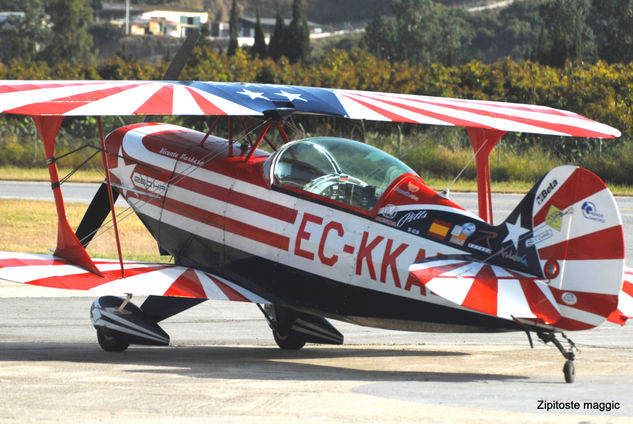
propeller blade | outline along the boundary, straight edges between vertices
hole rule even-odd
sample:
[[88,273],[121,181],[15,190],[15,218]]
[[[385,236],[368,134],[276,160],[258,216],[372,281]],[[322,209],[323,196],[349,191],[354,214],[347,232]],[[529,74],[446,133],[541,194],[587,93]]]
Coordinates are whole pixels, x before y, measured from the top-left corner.
[[174,81],[178,80],[181,72],[192,53],[195,46],[201,34],[197,29],[192,29],[191,31],[172,60],[162,79],[169,81]]
[[[168,68],[162,78],[162,80],[169,81],[177,81],[186,63],[193,52],[193,50],[200,36],[200,32],[196,29],[192,29],[172,60]],[[144,118],[144,122],[149,122],[155,120],[155,116],[148,115]]]
[[[83,218],[76,231],[76,235],[85,249],[103,223],[110,212],[110,208],[107,183],[103,182],[96,193],[86,211]],[[116,203],[119,193],[114,187],[112,190],[113,200]]]

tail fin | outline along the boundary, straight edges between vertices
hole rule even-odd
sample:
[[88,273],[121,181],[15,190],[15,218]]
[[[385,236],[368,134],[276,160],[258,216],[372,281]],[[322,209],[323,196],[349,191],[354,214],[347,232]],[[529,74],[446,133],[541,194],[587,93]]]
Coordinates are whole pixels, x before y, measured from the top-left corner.
[[602,180],[588,170],[574,166],[560,166],[547,173],[533,188],[503,224],[498,227],[500,236],[506,234],[500,247],[501,255],[513,259],[512,255],[516,252],[524,271],[543,278],[548,285],[560,309],[561,318],[554,326],[568,330],[578,330],[591,328],[600,324],[617,308],[624,267],[624,242],[621,218],[613,196]]

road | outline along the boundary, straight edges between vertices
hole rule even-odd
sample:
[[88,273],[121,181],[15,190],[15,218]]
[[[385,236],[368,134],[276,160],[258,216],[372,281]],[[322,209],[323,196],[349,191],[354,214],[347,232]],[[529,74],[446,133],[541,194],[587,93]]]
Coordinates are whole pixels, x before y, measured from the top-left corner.
[[[309,346],[295,353],[277,350],[264,320],[255,305],[232,302],[211,301],[164,321],[163,328],[173,337],[170,348],[132,347],[120,355],[100,351],[87,313],[93,299],[90,294],[0,283],[0,386],[0,423],[45,422],[180,422],[243,423],[267,421],[286,423],[401,423],[405,422],[504,423],[629,423],[633,416],[633,398],[630,387],[633,376],[633,326],[622,328],[608,324],[597,329],[570,335],[581,349],[576,361],[577,381],[572,385],[564,384],[561,370],[564,360],[555,348],[538,343],[530,350],[525,334],[447,334],[409,333],[366,328],[334,321],[334,325],[344,334],[347,343],[343,347]],[[9,188],[46,200],[50,187],[46,184],[21,185],[0,182],[0,196],[9,196]],[[519,202],[521,195],[494,196],[497,223]],[[64,185],[66,198],[87,203],[96,187]],[[617,199],[630,235],[633,225],[633,198]],[[451,198],[472,210],[477,202],[472,194],[455,194]],[[563,402],[563,409],[539,410],[539,400]]]
[[479,12],[481,11],[494,9],[501,8],[509,6],[513,3],[514,3],[514,0],[503,0],[505,1],[500,1],[490,4],[484,6],[480,6],[470,7],[467,10],[470,12]]
[[[49,183],[36,182],[0,181],[0,198],[18,198],[54,201]],[[633,265],[633,197],[625,197],[617,196],[616,200],[624,223],[626,252],[627,262]],[[492,198],[494,223],[500,223],[512,211],[524,196],[520,194],[493,194]],[[75,202],[88,204],[97,190],[99,184],[65,183],[62,188],[64,196],[66,202]],[[450,198],[462,207],[477,213],[477,199],[475,193],[451,193]],[[128,204],[120,197],[116,206],[124,206]]]

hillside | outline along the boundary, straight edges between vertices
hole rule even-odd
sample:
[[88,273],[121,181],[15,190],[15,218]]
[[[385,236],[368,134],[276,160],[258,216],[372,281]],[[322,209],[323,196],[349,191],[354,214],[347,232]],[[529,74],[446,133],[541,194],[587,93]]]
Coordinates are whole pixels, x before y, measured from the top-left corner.
[[[340,24],[348,22],[360,22],[367,21],[378,15],[385,15],[391,12],[390,1],[384,0],[304,0],[305,15],[311,21],[323,24]],[[145,0],[141,1],[132,1],[132,3],[150,5],[162,5],[166,7],[177,7],[208,11],[214,18],[219,12],[224,19],[228,19],[231,4],[232,0]],[[278,6],[288,18],[292,7],[292,0],[238,0],[238,4],[241,8],[241,15],[254,17],[258,8],[262,17],[274,18]],[[437,2],[445,5],[470,7],[495,2],[491,0],[438,0]],[[125,0],[110,0],[109,3],[125,3]]]

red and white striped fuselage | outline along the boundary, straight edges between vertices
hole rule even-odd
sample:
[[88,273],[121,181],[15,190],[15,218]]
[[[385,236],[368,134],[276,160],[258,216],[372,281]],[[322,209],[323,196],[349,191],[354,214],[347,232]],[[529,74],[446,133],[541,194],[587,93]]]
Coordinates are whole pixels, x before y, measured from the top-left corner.
[[[276,184],[271,170],[275,157],[258,150],[248,161],[243,154],[230,155],[228,141],[168,124],[138,124],[119,129],[108,136],[106,148],[119,156],[109,155],[108,166],[116,186],[152,233],[162,251],[174,256],[177,264],[213,272],[277,304],[371,326],[426,331],[491,331],[521,329],[514,320],[517,310],[536,324],[552,324],[560,318],[559,308],[545,283],[535,283],[533,268],[540,274],[543,265],[536,253],[522,254],[518,245],[544,247],[549,242],[538,234],[552,234],[552,229],[532,236],[521,223],[521,214],[512,223],[494,227],[429,189],[416,174],[402,174],[394,180],[371,208],[365,209],[304,190]],[[435,295],[429,281],[410,273],[410,266],[427,258],[466,256],[482,258],[483,262],[457,263],[465,269],[451,276],[453,285],[449,296]],[[610,311],[589,317],[583,310],[583,322],[565,319],[566,329],[589,328],[599,324]],[[438,262],[433,265],[433,277],[443,270],[453,272],[453,268]],[[483,308],[481,296],[487,296]]]

